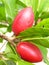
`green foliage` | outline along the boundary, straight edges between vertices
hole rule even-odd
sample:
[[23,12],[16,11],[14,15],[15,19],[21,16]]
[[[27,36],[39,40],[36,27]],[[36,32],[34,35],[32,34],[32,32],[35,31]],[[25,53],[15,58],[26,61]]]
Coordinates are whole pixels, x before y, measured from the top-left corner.
[[2,65],[6,65],[7,64],[3,61],[5,60],[0,60],[0,64]]
[[15,62],[11,60],[4,61],[6,62],[6,65],[16,65],[16,63]]
[[[4,3],[7,16],[7,18],[11,18],[13,21],[13,19],[15,15],[16,9],[16,0],[3,0],[3,4]],[[13,5],[14,5],[14,6],[13,7]]]
[[[39,14],[42,17],[41,14],[42,14],[42,12],[44,12],[46,10],[46,13],[48,9],[48,6],[49,6],[49,1],[48,0],[28,0],[26,1],[26,0],[19,0],[28,6],[31,6],[33,8],[34,14],[35,15],[35,21],[37,21],[39,17]],[[38,16],[37,16],[37,12],[38,12]],[[46,14],[47,15],[47,14]],[[37,17],[37,18],[36,17]]]
[[[22,41],[31,41],[38,44],[42,45],[49,48],[49,40],[48,42],[49,38],[49,29],[47,28],[43,28],[31,27],[33,28],[29,28],[29,29],[24,31],[21,33],[19,33],[21,34],[17,37],[22,38]],[[31,33],[31,34],[30,35],[30,33]]]
[[9,43],[8,45],[7,43],[6,48],[4,52],[7,53],[14,53],[13,49],[11,47]]
[[46,7],[47,6],[48,0],[41,0],[43,1],[40,0],[39,3],[38,9],[39,13],[42,13],[43,11]]
[[10,60],[11,60],[11,64],[13,60],[14,62],[18,60],[20,60],[19,56],[16,52],[14,48],[8,44],[7,45],[3,55],[5,58],[10,59],[7,61],[6,62],[10,64]]
[[16,63],[19,65],[35,65],[28,62],[21,60]]
[[49,18],[45,19],[44,18],[41,22],[36,25],[36,27],[47,28],[49,28]]
[[[35,17],[35,21],[36,23],[39,17],[41,20],[41,22],[37,24],[37,25],[22,32],[21,32],[19,36],[16,37],[21,39],[21,41],[29,41],[30,43],[30,41],[35,43],[40,49],[43,55],[44,59],[43,59],[46,64],[49,65],[49,62],[47,58],[47,49],[45,48],[49,48],[49,0],[0,0],[0,23],[1,21],[0,26],[0,32],[3,33],[11,32],[12,31],[11,26],[12,28],[12,23],[15,17],[20,10],[24,8],[29,6],[30,8],[31,6],[34,12]],[[28,62],[21,60],[19,56],[16,52],[14,47],[9,45],[11,44],[9,43],[8,43],[4,52],[3,56],[8,59],[7,61],[1,60],[0,59],[0,64],[3,65],[18,65],[16,64],[21,65],[35,65]],[[8,22],[8,26],[7,26],[3,24],[1,24],[4,20],[7,24]],[[2,42],[2,39],[0,39],[0,42]]]
[[49,18],[49,12],[43,12],[40,17],[41,19],[42,20],[46,18]]
[[0,41],[2,44],[3,41],[0,37]]
[[3,3],[1,1],[0,6],[0,22],[2,20],[6,20],[6,18],[5,7]]
[[0,65],[16,65],[16,63],[14,61],[10,60],[5,60],[7,61],[1,60],[0,61]]
[[42,53],[44,62],[48,65],[49,65],[49,60],[48,62],[47,56],[48,50],[44,47],[40,45],[35,44],[38,46]]

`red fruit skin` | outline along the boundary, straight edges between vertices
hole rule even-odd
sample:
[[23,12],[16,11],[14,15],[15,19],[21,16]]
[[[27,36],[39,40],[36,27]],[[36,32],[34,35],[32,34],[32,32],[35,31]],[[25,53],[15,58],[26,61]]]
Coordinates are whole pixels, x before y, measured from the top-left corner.
[[31,7],[27,7],[25,8],[19,12],[17,16],[16,16],[12,25],[12,31],[17,35],[21,32],[32,26],[34,23],[34,13],[32,12],[32,8]]
[[33,62],[38,62],[42,61],[43,57],[42,58],[42,54],[38,47],[33,44],[32,44],[29,42],[21,42],[16,46],[16,50],[22,59],[24,60],[32,63]]

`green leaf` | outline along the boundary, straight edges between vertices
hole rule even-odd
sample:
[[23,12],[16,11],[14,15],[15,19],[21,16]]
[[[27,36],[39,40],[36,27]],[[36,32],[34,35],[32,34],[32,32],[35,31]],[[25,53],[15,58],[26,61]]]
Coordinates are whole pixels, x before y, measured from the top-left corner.
[[0,24],[0,28],[4,27],[8,27],[5,25]]
[[7,31],[10,32],[11,32],[12,28],[12,24],[11,24],[7,27]]
[[4,3],[7,16],[6,20],[10,23],[8,24],[11,24],[17,14],[19,10],[25,7],[26,7],[26,5],[22,3],[22,2],[18,0],[19,1],[15,0],[3,0],[3,4]]
[[38,5],[38,9],[39,13],[42,13],[46,7],[48,2],[48,0],[40,0]]
[[31,6],[31,0],[19,0],[27,6]]
[[0,43],[4,42],[2,41],[4,40],[0,38]]
[[5,7],[3,3],[1,3],[0,6],[0,23],[2,20],[6,20],[6,18]]
[[31,2],[32,7],[34,11],[35,16],[38,8],[38,4],[39,0],[30,0]]
[[7,15],[7,17],[10,17],[13,21],[13,19],[15,15],[16,9],[15,10],[16,6],[16,0],[3,0],[3,4],[4,3]]
[[14,51],[13,48],[10,46],[9,42],[6,46],[6,48],[4,52],[5,53],[9,53],[7,52],[11,53],[15,53],[15,49]]
[[48,51],[47,48],[44,47],[40,45],[35,44],[38,46],[42,53],[43,57],[43,61],[48,65],[49,65],[49,62],[47,56]]
[[1,3],[1,0],[0,1]]
[[21,40],[24,41],[28,41],[33,42],[37,44],[39,44],[45,47],[49,48],[49,37],[36,37],[34,38],[26,38]]
[[0,60],[0,65],[16,65],[16,63],[14,61],[10,60]]
[[14,50],[16,49],[11,46],[9,45],[11,44],[7,44],[6,48],[4,52],[4,56],[9,59],[14,60],[16,61],[20,59],[16,51]]
[[0,64],[2,65],[6,65],[6,63],[2,60],[0,60]]
[[41,16],[40,17],[41,20],[48,18],[49,18],[49,12],[42,12]]
[[45,12],[49,12],[49,0],[47,0],[47,2],[46,6],[44,10]]
[[36,25],[36,27],[40,27],[49,28],[49,18],[45,19],[44,18],[41,22]]
[[30,28],[20,33],[19,36],[16,37],[21,38],[32,38],[35,37],[33,38],[38,37],[45,37],[49,36],[49,28],[45,28],[41,27],[43,28],[39,27],[33,27],[31,28]]
[[16,54],[12,53],[8,53],[4,54],[5,57],[11,60],[15,61],[20,60],[20,59],[17,53]]
[[21,32],[19,36],[16,37],[23,39],[20,41],[30,41],[41,45],[49,48],[49,28],[43,28],[31,27],[33,28],[29,28],[29,29],[22,32],[22,34]]
[[26,7],[26,4],[25,4],[19,0],[17,0],[16,3],[17,10],[21,10],[22,8]]
[[15,65],[17,64],[13,61],[11,60],[7,60],[5,61],[7,65]]
[[16,63],[19,65],[34,65],[34,64],[27,62],[23,60],[20,60]]
[[[30,7],[32,7],[32,8],[34,12],[36,22],[37,21],[40,14],[42,14],[43,10],[44,12],[47,7],[47,4],[49,4],[48,2],[49,2],[48,0],[41,0],[43,1],[39,0],[20,0],[20,1]],[[38,15],[37,17],[37,13],[38,11]],[[36,20],[36,18],[37,18],[37,19]]]

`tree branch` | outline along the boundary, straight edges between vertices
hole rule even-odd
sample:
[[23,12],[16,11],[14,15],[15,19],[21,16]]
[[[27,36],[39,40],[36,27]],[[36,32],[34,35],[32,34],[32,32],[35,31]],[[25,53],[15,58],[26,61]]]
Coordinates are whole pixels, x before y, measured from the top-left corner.
[[6,40],[12,45],[15,47],[17,45],[12,41],[14,40],[12,40],[4,34],[1,34],[0,32],[0,38],[2,38]]
[[6,22],[0,22],[1,25],[9,26],[10,25]]

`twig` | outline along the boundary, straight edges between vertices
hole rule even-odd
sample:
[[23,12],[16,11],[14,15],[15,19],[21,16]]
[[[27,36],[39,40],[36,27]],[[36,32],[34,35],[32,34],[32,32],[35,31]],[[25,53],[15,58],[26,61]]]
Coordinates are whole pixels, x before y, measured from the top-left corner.
[[37,22],[37,24],[41,22],[41,21],[40,17]]
[[0,32],[0,38],[2,38],[6,40],[12,45],[15,47],[16,45],[11,39],[4,34],[1,34]]
[[6,22],[0,22],[1,25],[9,26],[10,25]]
[[5,43],[1,46],[0,50],[4,47]]

